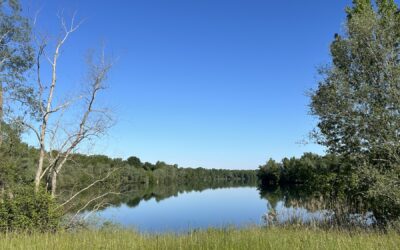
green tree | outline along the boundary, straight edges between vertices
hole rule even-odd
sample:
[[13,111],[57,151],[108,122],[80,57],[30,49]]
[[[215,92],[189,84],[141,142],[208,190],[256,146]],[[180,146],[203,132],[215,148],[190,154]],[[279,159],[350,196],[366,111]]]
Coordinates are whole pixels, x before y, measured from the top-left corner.
[[[318,142],[327,147],[330,152],[342,156],[352,167],[343,178],[348,178],[348,182],[355,183],[353,193],[361,195],[362,200],[372,204],[375,215],[380,215],[383,220],[397,218],[400,214],[400,197],[397,192],[392,192],[393,196],[388,195],[386,187],[395,190],[399,190],[400,144],[400,13],[394,0],[376,0],[374,4],[369,0],[353,0],[353,7],[347,9],[347,19],[345,25],[346,34],[340,35],[336,34],[331,46],[332,64],[320,70],[323,78],[318,87],[311,95],[311,113],[319,119],[318,130],[315,134]],[[336,170],[342,172],[343,165]]]
[[268,159],[270,160],[264,165],[259,167],[259,169],[257,175],[260,180],[261,180],[263,185],[267,186],[272,185],[272,186],[280,184],[279,183],[282,170],[281,165],[272,159]]
[[134,156],[132,156],[128,158],[127,161],[128,164],[135,167],[142,167],[143,164],[139,158]]
[[320,71],[324,76],[317,89],[312,94],[311,113],[319,118],[318,129],[318,141],[327,147],[331,152],[354,157],[359,161],[387,166],[399,162],[400,150],[400,45],[400,15],[397,7],[393,0],[382,0],[376,1],[376,9],[370,0],[355,0],[353,7],[347,9],[346,33],[342,36],[336,34],[331,46],[332,64]]
[[17,157],[19,157],[20,143],[19,133],[17,129],[10,126],[4,123],[3,130],[3,142],[0,148],[0,156],[1,160],[0,167],[0,184],[1,194],[4,193],[4,188],[9,187],[15,178],[16,166]]
[[[32,67],[33,61],[33,50],[30,43],[31,39],[31,30],[28,19],[21,15],[21,7],[18,0],[2,0],[0,3],[0,121],[3,121],[3,117],[6,106],[4,101],[8,95],[21,100],[22,97],[29,98],[27,94],[31,94],[30,89],[23,86],[24,74],[28,69]],[[2,135],[0,132],[0,146],[2,142]],[[1,122],[0,124],[0,131],[1,129]]]

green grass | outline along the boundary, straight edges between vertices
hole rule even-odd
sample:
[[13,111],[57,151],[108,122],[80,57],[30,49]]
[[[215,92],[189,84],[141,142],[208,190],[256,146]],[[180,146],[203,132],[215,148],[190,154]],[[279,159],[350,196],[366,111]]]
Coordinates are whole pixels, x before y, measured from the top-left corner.
[[198,231],[179,235],[173,234],[147,235],[127,230],[101,231],[81,231],[76,233],[66,232],[61,232],[53,234],[21,234],[13,233],[0,235],[0,249],[122,249],[171,249],[175,250],[184,249],[232,249],[259,250],[274,249],[345,249],[400,249],[400,235],[393,232],[384,234],[376,233],[336,231],[327,231],[310,229],[276,228],[267,229],[259,228],[250,228],[246,229],[210,229],[203,231]]

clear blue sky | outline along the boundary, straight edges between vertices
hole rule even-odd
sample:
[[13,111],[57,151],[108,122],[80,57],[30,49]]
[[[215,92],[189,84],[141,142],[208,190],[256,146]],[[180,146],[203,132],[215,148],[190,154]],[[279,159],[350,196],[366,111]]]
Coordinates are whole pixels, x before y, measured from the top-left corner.
[[317,85],[316,67],[329,62],[329,46],[334,34],[341,31],[345,17],[344,8],[351,4],[351,0],[307,0],[303,1],[287,0],[274,1],[224,0],[151,0],[133,1],[55,0],[24,0],[22,4],[31,12],[42,7],[39,17],[39,27],[52,33],[60,26],[55,14],[61,10],[67,15],[78,9],[78,18],[86,20],[65,47],[60,67],[60,84],[75,84],[84,73],[82,59],[87,49],[100,46],[104,41],[109,53],[119,58],[108,81],[110,88],[101,100],[114,108],[118,121],[108,135],[99,142],[94,151],[114,157],[127,157],[135,154],[144,161],[154,162],[160,160],[185,166],[214,168],[256,168],[270,157],[280,160],[286,156],[299,156],[304,152],[323,153],[323,148],[313,144],[299,146],[298,142],[306,138],[316,122],[308,113],[308,99],[306,92]]

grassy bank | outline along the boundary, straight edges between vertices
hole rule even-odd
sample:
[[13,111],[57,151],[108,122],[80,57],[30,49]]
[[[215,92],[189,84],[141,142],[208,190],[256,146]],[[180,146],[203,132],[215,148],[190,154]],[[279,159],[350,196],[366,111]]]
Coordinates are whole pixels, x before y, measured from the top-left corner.
[[382,234],[376,233],[327,231],[304,229],[293,229],[275,228],[271,229],[253,228],[239,230],[237,229],[227,229],[223,230],[211,229],[204,231],[200,231],[179,235],[172,234],[150,235],[139,234],[128,230],[106,231],[85,231],[77,233],[72,233],[62,232],[54,234],[8,234],[0,236],[0,249],[120,249],[217,249],[244,249],[248,250],[265,249],[364,249],[399,249],[400,243],[400,238],[398,234],[394,233]]

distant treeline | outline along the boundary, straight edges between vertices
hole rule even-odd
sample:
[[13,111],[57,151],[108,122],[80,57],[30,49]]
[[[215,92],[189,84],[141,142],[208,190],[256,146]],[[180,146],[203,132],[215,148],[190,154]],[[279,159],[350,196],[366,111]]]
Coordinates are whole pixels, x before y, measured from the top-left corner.
[[[107,175],[110,171],[114,171],[112,175],[104,181],[116,185],[121,185],[123,190],[127,191],[129,185],[147,184],[156,185],[168,185],[172,184],[179,185],[183,185],[199,183],[232,182],[230,181],[255,183],[257,180],[257,170],[237,170],[194,168],[182,168],[175,164],[173,165],[158,161],[154,164],[147,162],[142,163],[138,157],[130,157],[126,160],[118,158],[114,159],[103,155],[87,155],[77,154],[72,157],[70,162],[66,169],[70,167],[70,170],[66,170],[60,181],[60,186],[62,189],[69,188],[70,185],[78,185],[87,184],[96,179]],[[79,167],[71,166],[74,164],[79,164]]]
[[[87,186],[97,180],[101,180],[101,185],[109,185],[118,192],[125,191],[132,185],[136,186],[141,184],[152,185],[188,184],[201,183],[229,182],[233,181],[238,182],[250,182],[254,183],[257,179],[257,170],[238,170],[216,169],[194,168],[182,168],[175,164],[170,164],[160,161],[155,163],[143,162],[137,157],[132,156],[125,160],[120,158],[111,158],[104,155],[94,155],[74,154],[68,162],[64,169],[59,181],[60,189],[60,193],[65,192],[66,188],[74,191]],[[32,185],[35,168],[38,160],[38,150],[22,142],[19,137],[19,134],[9,129],[7,136],[0,150],[1,159],[4,167],[0,167],[0,186],[7,187],[22,185]],[[98,184],[92,188],[98,188]],[[8,128],[6,125],[2,128]]]

